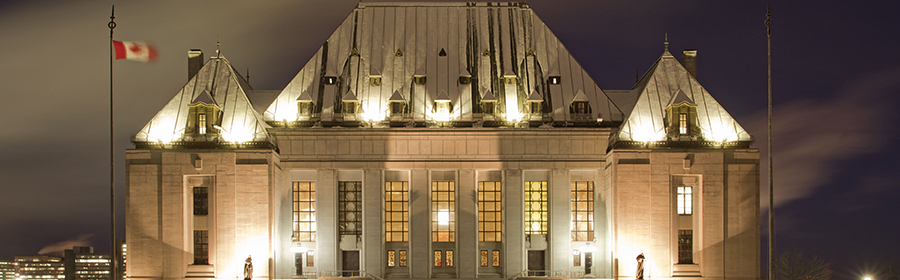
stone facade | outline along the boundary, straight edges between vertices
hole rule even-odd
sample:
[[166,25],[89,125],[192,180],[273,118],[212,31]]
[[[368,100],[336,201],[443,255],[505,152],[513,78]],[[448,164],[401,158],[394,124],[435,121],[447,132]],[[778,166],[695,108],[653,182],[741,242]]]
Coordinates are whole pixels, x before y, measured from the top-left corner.
[[[666,50],[631,90],[602,91],[530,8],[524,3],[365,3],[360,4],[268,107],[251,105],[251,87],[219,51],[201,67],[191,67],[190,80],[134,138],[135,148],[126,152],[128,277],[136,279],[244,279],[249,257],[255,279],[329,278],[418,279],[510,279],[518,277],[633,279],[642,274],[645,279],[759,279],[759,156],[749,135],[678,60]],[[196,66],[204,57],[193,49],[188,55]],[[637,255],[644,255],[643,272],[638,272]]]

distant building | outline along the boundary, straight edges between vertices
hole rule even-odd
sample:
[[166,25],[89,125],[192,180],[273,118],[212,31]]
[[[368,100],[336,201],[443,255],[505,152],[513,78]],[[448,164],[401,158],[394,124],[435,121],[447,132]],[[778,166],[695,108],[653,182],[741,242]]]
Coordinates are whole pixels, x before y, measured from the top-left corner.
[[[645,279],[759,280],[759,155],[752,138],[698,81],[696,71],[696,51],[685,51],[680,63],[666,48],[631,90],[602,90],[528,5],[524,3],[360,3],[266,108],[257,111],[248,96],[254,90],[218,50],[205,64],[201,52],[190,50],[189,80],[133,138],[134,148],[126,152],[128,278],[156,279],[243,279],[246,259],[252,261],[254,280],[354,276],[387,279],[509,279],[521,276],[631,280],[642,274]],[[602,36],[585,27],[584,36]],[[636,256],[646,257],[640,267]]]
[[18,271],[20,279],[65,279],[65,268],[62,258],[49,256],[17,256],[14,261],[18,263]]
[[110,280],[110,254],[93,253],[93,247],[85,247],[77,246],[72,249],[65,250],[66,280]]
[[17,273],[18,265],[15,261],[0,261],[0,280],[16,280],[18,277]]

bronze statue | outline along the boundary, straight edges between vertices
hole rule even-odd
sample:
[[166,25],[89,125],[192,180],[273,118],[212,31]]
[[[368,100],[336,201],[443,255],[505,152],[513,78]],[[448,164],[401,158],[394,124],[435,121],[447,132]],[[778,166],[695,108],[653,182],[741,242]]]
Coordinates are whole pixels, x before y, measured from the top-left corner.
[[636,279],[639,280],[643,280],[644,278],[644,263],[645,257],[643,253],[641,253],[636,257],[637,262]]
[[253,269],[252,260],[250,256],[247,256],[249,257],[245,260],[244,269],[244,280],[250,280],[252,279]]

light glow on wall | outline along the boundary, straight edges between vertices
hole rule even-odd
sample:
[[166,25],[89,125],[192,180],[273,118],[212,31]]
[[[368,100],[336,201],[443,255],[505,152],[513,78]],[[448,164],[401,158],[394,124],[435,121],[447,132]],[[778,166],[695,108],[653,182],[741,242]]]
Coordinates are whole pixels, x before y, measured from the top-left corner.
[[158,142],[169,143],[175,140],[176,133],[173,131],[167,131],[166,127],[167,128],[175,128],[175,119],[168,117],[164,117],[159,120],[157,124],[150,128],[148,134],[148,141],[154,141]]
[[377,102],[365,102],[363,109],[361,114],[363,119],[368,122],[378,121],[382,120],[386,118],[386,114],[380,110]]

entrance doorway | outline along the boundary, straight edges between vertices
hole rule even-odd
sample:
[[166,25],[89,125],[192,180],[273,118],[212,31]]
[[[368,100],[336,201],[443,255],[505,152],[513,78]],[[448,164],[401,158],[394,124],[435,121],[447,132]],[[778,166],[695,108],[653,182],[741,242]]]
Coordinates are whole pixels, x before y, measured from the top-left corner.
[[592,252],[585,252],[584,255],[585,261],[584,272],[585,270],[585,275],[591,274],[592,272]]
[[342,251],[342,277],[356,276],[360,276],[359,255],[359,251]]
[[529,276],[546,276],[545,259],[545,250],[529,250],[527,257],[527,268]]

